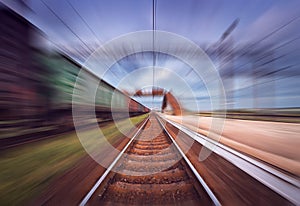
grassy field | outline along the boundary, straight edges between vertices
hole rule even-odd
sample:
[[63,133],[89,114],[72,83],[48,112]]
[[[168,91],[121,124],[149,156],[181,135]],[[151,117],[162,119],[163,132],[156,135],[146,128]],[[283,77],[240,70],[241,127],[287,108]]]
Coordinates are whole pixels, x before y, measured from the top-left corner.
[[[0,205],[23,205],[39,194],[52,180],[62,174],[68,169],[75,165],[81,158],[87,155],[80,142],[77,137],[76,132],[66,134],[50,139],[44,140],[29,144],[13,148],[0,152],[1,156],[0,157]],[[116,128],[114,124],[110,124],[105,126],[102,130],[106,137],[110,142],[116,142],[120,133]],[[140,122],[147,116],[143,115],[130,119],[135,124]],[[88,136],[94,131],[88,130],[85,134]]]

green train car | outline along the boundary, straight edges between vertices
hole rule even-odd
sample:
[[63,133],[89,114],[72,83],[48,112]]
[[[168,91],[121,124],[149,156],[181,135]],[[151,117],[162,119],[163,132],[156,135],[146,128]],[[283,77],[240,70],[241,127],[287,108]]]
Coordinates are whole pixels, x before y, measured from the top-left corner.
[[[80,65],[67,56],[59,53],[55,53],[50,55],[38,54],[38,58],[43,65],[47,68],[48,73],[44,83],[50,84],[50,92],[49,92],[51,104],[55,108],[67,110],[71,109],[72,105],[72,98],[75,82],[77,79],[77,87],[82,90],[83,95],[87,92],[88,88],[87,84],[96,84],[91,86],[97,87],[97,91],[95,97],[95,102],[91,102],[91,104],[95,105],[96,114],[101,116],[101,113],[108,118],[111,116],[104,113],[116,112],[120,113],[127,113],[131,116],[149,112],[148,108],[134,100],[122,92],[106,82],[100,79],[86,69],[81,67]],[[85,74],[80,77],[84,76],[84,79],[78,79],[77,76],[80,70]]]

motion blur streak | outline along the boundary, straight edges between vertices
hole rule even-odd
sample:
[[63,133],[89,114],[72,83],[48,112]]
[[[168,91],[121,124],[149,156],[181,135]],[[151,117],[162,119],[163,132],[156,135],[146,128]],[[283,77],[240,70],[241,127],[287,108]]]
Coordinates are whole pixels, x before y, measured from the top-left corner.
[[[125,123],[128,119],[136,126],[140,125],[150,111],[163,113],[164,118],[179,123],[191,130],[215,140],[220,139],[219,143],[258,161],[282,174],[291,184],[299,189],[300,185],[300,34],[300,1],[294,0],[239,1],[157,0],[153,2],[149,0],[130,1],[124,0],[93,0],[87,1],[65,0],[0,0],[0,149],[0,205],[49,204],[59,202],[63,205],[77,205],[105,170],[88,155],[77,136],[73,122],[72,103],[79,107],[80,128],[93,147],[97,141],[102,144],[95,128],[90,125],[95,121],[104,134],[109,143],[120,151],[128,140],[127,135],[118,130],[116,122],[130,135],[136,128]],[[205,82],[213,82],[218,78],[214,76],[203,80],[188,63],[168,54],[151,51],[134,53],[121,59],[116,59],[117,53],[124,53],[134,50],[132,41],[120,46],[113,51],[110,57],[116,61],[100,80],[95,69],[87,67],[84,63],[104,44],[124,34],[153,29],[174,33],[192,41],[204,51],[215,67],[222,81],[226,95],[226,102],[217,108],[212,108],[212,102],[216,95],[220,85],[215,85],[209,90]],[[252,197],[260,196],[257,205],[276,204],[280,195],[267,193],[254,194],[242,182],[245,174],[235,173],[233,180],[238,189],[227,195],[217,194],[222,204],[243,204],[250,205]],[[89,91],[91,85],[97,88],[94,102],[81,104],[75,100],[84,97]],[[101,148],[97,154],[109,165],[115,159],[114,155]],[[176,52],[186,56],[194,56],[188,48],[175,44]],[[223,129],[222,133],[214,131],[212,119],[222,119],[224,123],[218,127]],[[218,184],[230,187],[224,178],[218,175]],[[78,98],[73,92],[76,83],[82,95]],[[283,196],[289,203],[300,204],[287,196]],[[89,115],[89,111],[95,111],[96,120]],[[228,177],[227,166],[221,173]],[[203,73],[208,72],[207,66],[203,64]],[[210,187],[216,186],[218,192],[217,184],[207,182]],[[78,77],[79,71],[85,74]],[[183,88],[182,81],[188,86]]]

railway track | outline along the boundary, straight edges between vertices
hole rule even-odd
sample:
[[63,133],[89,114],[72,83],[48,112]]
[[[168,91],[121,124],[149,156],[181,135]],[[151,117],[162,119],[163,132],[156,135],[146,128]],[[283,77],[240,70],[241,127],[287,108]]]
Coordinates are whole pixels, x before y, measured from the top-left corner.
[[[176,142],[180,142],[180,145],[184,147],[186,141],[193,141],[195,142],[186,154],[186,155],[194,164],[198,171],[206,181],[208,185],[213,185],[214,192],[221,202],[225,205],[231,205],[233,202],[237,205],[243,204],[252,205],[299,205],[300,199],[300,181],[299,177],[286,173],[261,161],[258,160],[232,149],[194,131],[180,124],[171,121],[160,114],[159,116],[169,130],[181,132],[180,138],[176,138]],[[201,162],[197,161],[197,158],[201,151],[204,147],[209,148],[214,151],[207,159]]]
[[219,204],[218,200],[214,197],[212,193],[204,182],[199,181],[199,175],[192,167],[192,165],[182,156],[184,155],[173,141],[153,113],[139,131],[131,140],[123,150],[107,171],[99,180],[82,201],[80,205],[139,205],[143,204],[156,205],[208,205]]

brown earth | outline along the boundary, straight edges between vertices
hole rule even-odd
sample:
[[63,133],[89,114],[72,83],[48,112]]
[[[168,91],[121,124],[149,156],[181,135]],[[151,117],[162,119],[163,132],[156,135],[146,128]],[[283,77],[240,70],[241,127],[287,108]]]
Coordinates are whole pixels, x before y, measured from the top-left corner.
[[292,205],[290,202],[273,191],[232,164],[223,158],[214,153],[213,153],[203,161],[198,160],[199,154],[202,149],[202,145],[183,133],[176,135],[177,129],[168,124],[168,131],[174,136],[176,136],[176,141],[181,148],[187,152],[185,153],[203,179],[211,189],[223,206],[224,205],[273,205]]
[[229,119],[223,119],[217,118],[213,119],[210,117],[186,116],[179,117],[167,115],[164,115],[169,119],[176,122],[181,123],[193,130],[198,132],[234,149],[268,163],[293,175],[297,178],[300,176],[300,154],[299,150],[300,146],[300,124],[294,123],[271,122]]

